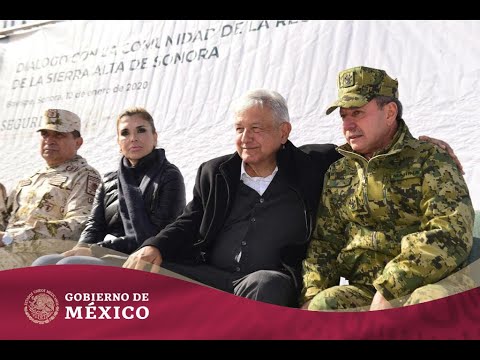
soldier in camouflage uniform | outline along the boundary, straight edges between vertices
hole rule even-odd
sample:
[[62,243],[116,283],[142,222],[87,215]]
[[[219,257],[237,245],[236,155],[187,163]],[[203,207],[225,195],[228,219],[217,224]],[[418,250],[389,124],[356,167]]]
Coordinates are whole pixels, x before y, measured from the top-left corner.
[[[436,283],[462,268],[471,250],[474,212],[466,183],[451,157],[444,150],[427,142],[414,139],[402,118],[402,106],[398,98],[398,83],[381,70],[364,67],[357,67],[340,72],[338,79],[339,98],[327,111],[327,115],[339,106],[343,123],[343,130],[347,143],[337,149],[344,157],[331,165],[325,177],[322,197],[323,203],[319,208],[317,224],[303,266],[303,275],[302,308],[310,310],[336,310],[363,307],[372,310],[385,309],[396,305],[417,303],[448,294],[434,289]],[[340,277],[347,278],[349,285],[338,286]]]
[[86,160],[76,153],[83,142],[80,132],[81,126],[80,118],[75,114],[67,110],[51,109],[45,112],[41,128],[38,130],[41,135],[40,152],[48,165],[26,179],[20,181],[8,198],[7,207],[8,222],[5,232],[0,232],[0,269],[4,269],[27,266],[36,258],[44,253],[61,252],[71,248],[77,241],[91,210],[96,189],[100,182],[100,175],[94,168],[88,165]]
[[6,190],[3,184],[0,183],[0,231],[4,231],[6,223],[4,217],[6,213],[6,201],[7,197],[6,194]]

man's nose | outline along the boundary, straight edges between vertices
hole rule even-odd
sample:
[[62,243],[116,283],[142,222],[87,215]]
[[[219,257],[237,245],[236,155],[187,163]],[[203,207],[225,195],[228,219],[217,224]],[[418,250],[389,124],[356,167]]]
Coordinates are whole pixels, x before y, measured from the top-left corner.
[[252,134],[253,134],[251,130],[247,129],[244,129],[242,135],[242,141],[245,142],[251,139],[252,138]]
[[47,134],[43,136],[43,141],[48,144],[55,143],[56,139],[55,135]]
[[343,117],[343,129],[346,130],[351,130],[355,129],[356,125],[354,121],[349,117],[345,117],[344,119]]

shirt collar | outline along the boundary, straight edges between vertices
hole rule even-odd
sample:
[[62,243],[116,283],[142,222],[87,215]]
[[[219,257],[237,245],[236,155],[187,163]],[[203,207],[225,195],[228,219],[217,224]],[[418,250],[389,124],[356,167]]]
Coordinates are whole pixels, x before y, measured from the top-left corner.
[[273,172],[269,175],[263,178],[261,177],[253,177],[248,174],[245,169],[245,165],[244,161],[242,161],[241,166],[240,180],[242,180],[247,177],[247,178],[254,179],[263,179],[268,180],[273,178],[278,171],[278,166],[276,166]]

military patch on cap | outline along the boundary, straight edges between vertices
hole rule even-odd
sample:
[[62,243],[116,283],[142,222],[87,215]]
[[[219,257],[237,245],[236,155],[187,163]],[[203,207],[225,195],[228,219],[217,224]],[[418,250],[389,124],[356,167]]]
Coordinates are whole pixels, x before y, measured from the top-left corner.
[[59,117],[59,113],[57,109],[48,109],[45,114],[45,116],[49,118],[52,123],[54,123],[56,122],[51,120],[53,119],[58,119]]
[[374,98],[378,96],[384,96],[393,97],[398,99],[398,81],[390,77],[384,70],[371,68],[363,66],[360,66],[341,71],[338,75],[338,99],[328,107],[326,111],[327,115],[339,107],[349,108],[356,107],[361,107],[365,105]]
[[81,128],[81,121],[78,115],[67,110],[59,109],[47,109],[44,114],[41,125],[38,131],[43,130],[49,130],[66,133],[74,131],[80,132]]
[[100,179],[99,179],[96,177],[90,175],[89,174],[87,178],[86,193],[92,196],[94,196],[97,188],[100,183]]
[[53,185],[54,186],[61,187],[68,179],[68,177],[63,175],[55,175],[49,180],[49,184]]
[[343,73],[339,80],[339,87],[341,88],[350,87],[354,85],[355,83],[355,73],[353,72],[347,72]]

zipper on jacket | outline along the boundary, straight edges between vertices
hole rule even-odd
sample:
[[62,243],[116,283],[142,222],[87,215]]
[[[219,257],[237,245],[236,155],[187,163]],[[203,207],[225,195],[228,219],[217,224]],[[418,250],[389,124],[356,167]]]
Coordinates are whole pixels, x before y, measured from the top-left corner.
[[303,207],[304,211],[304,215],[306,231],[306,237],[305,242],[308,242],[313,231],[313,226],[308,215],[308,210],[304,200],[299,191],[294,187],[290,185],[289,184],[289,188],[293,190],[297,196],[302,202]]
[[387,190],[385,185],[385,181],[383,181],[383,191],[384,201],[384,205],[386,206],[388,205],[387,198]]
[[[223,169],[219,167],[219,171],[222,178],[226,185],[227,193],[226,209],[230,208],[230,188],[228,180],[227,182],[227,178],[226,174]],[[208,228],[203,239],[194,243],[194,246],[199,246],[206,242],[207,239],[212,228],[214,219],[215,217],[215,212],[213,216]],[[215,187],[219,186],[215,183]],[[225,217],[226,215],[227,214],[222,215]],[[202,257],[204,257],[203,254]]]
[[[369,203],[367,191],[367,180],[366,171],[364,171],[363,178],[363,194],[365,205],[366,210],[370,213],[371,213],[370,206],[369,208]],[[368,165],[367,166],[368,168]]]
[[152,199],[150,205],[151,214],[153,215],[155,212],[155,207],[157,195],[157,189],[154,188],[153,191]]

